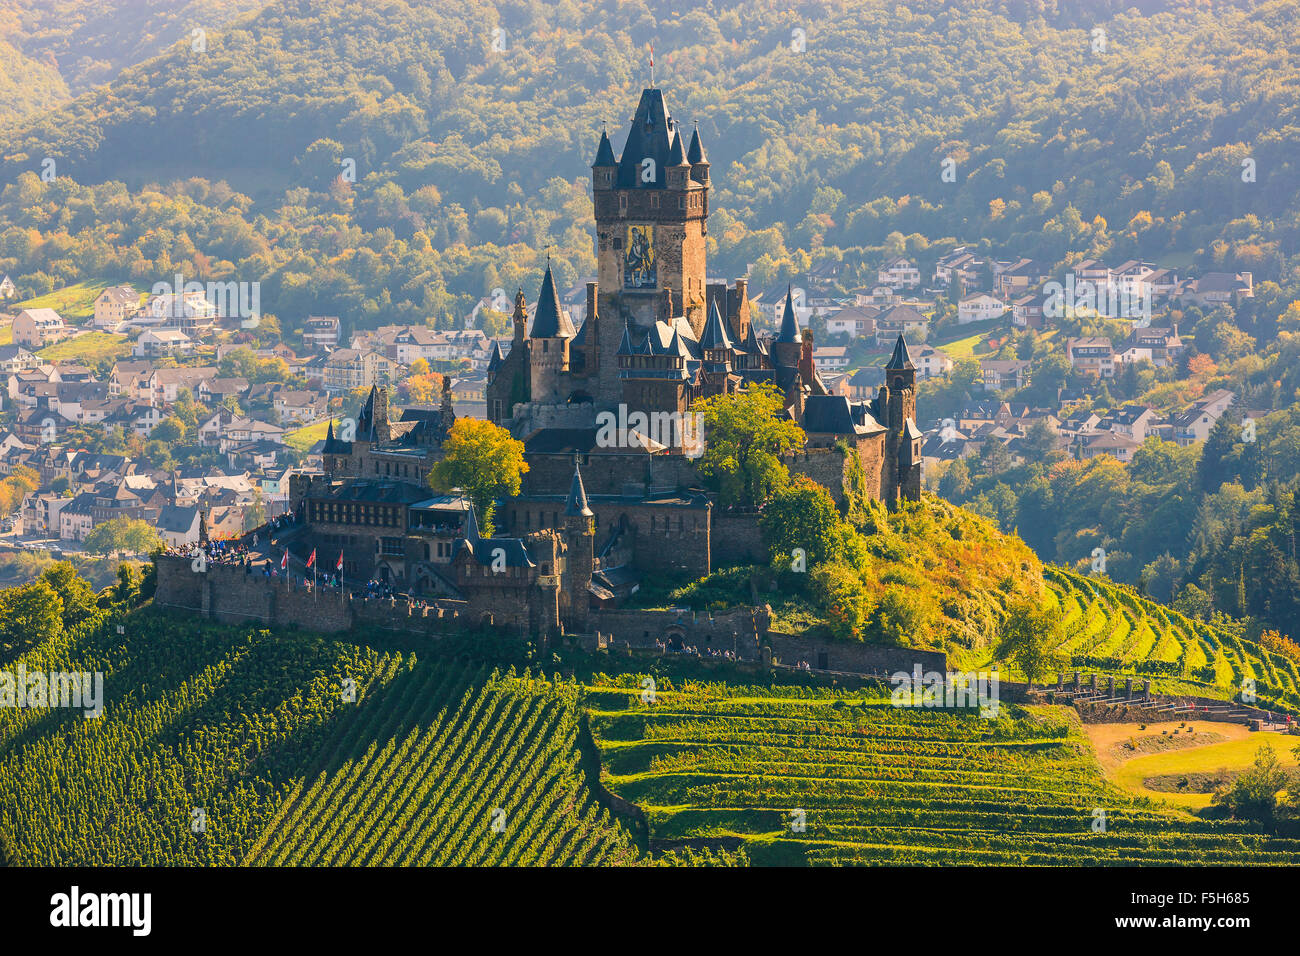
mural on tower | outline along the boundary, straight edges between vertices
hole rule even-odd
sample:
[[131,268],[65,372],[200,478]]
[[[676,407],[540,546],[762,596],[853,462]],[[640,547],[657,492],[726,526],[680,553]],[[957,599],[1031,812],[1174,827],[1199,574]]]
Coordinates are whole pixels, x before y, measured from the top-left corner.
[[657,266],[656,251],[654,247],[654,227],[650,225],[629,225],[627,229],[627,249],[625,257],[624,286],[629,289],[651,289],[657,287]]

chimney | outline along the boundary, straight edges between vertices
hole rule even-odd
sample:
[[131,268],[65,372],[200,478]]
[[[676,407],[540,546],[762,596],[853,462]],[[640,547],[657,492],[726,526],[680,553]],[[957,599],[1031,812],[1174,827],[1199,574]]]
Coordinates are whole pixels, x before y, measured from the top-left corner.
[[810,384],[815,378],[815,368],[813,356],[814,343],[812,331],[810,327],[802,332],[802,351],[799,365],[800,375],[804,382]]

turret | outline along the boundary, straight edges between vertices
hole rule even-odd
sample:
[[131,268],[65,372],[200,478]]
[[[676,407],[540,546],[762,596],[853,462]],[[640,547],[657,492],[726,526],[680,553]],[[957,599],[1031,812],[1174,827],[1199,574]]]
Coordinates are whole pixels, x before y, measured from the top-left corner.
[[589,587],[595,567],[595,527],[594,514],[589,505],[578,462],[575,457],[575,468],[565,506],[563,535],[566,551],[564,590],[568,597],[568,626],[577,631],[585,624],[590,606]]
[[552,402],[562,399],[560,376],[570,371],[570,344],[576,333],[567,313],[561,309],[551,268],[548,261],[540,292],[529,341],[529,360],[531,379],[531,393],[533,401]]
[[593,189],[598,190],[611,190],[614,185],[614,176],[618,165],[606,130],[602,129],[595,160],[592,165],[593,177]]
[[772,345],[772,357],[774,365],[780,367],[798,367],[802,352],[802,338],[793,304],[792,287],[788,285],[781,325],[777,336]]

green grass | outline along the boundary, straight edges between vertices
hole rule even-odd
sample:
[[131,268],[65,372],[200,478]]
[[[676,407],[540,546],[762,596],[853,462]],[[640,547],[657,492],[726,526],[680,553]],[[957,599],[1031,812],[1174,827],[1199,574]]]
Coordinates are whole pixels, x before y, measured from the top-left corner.
[[[1234,863],[1300,863],[1300,840],[1274,838],[1241,823],[1211,821],[1130,794],[1106,779],[1074,712],[1065,708],[1003,706],[995,720],[972,712],[893,707],[885,693],[689,684],[661,690],[652,706],[641,702],[634,675],[600,682],[592,692],[590,723],[603,760],[603,781],[613,792],[641,807],[649,821],[652,851],[686,841],[740,846],[756,864],[1131,865]],[[1106,832],[1093,831],[1096,810],[1105,810]]]
[[123,283],[119,280],[98,278],[85,280],[10,306],[9,310],[15,313],[24,309],[37,308],[52,308],[71,324],[76,320],[86,320],[94,316],[94,302],[102,291],[110,285],[130,284],[137,288],[134,283]]
[[131,344],[124,336],[98,331],[91,331],[61,341],[39,350],[36,354],[48,362],[71,361],[89,365],[93,365],[105,359],[118,359],[131,354]]
[[[1297,762],[1292,750],[1300,741],[1297,737],[1271,732],[1261,732],[1239,739],[1190,748],[1140,756],[1121,764],[1112,777],[1116,782],[1140,794],[1194,808],[1201,808],[1210,805],[1212,795],[1200,793],[1168,793],[1146,789],[1143,782],[1150,777],[1180,774],[1212,774],[1220,770],[1235,772],[1246,770],[1252,765],[1259,749],[1266,742],[1271,744],[1283,766],[1294,769]],[[1213,724],[1199,723],[1198,728],[1214,730]]]
[[329,421],[327,420],[286,432],[285,437],[285,443],[299,452],[306,452],[316,443],[325,439],[328,431]]

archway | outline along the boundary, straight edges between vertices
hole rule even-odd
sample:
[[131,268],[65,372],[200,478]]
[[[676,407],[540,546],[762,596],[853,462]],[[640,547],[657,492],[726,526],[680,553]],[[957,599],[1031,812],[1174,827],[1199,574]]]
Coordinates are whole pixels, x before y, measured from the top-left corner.
[[669,650],[680,651],[684,649],[685,643],[685,631],[681,628],[675,627],[669,629],[664,633],[663,642]]

